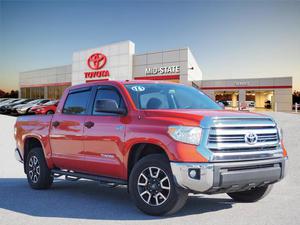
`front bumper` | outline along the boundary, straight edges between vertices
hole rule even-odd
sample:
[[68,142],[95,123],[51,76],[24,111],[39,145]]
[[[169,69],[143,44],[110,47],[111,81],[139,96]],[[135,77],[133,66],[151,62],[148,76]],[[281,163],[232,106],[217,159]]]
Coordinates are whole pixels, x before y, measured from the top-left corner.
[[[189,163],[171,162],[171,167],[174,177],[176,183],[181,187],[197,193],[217,193],[232,192],[248,190],[254,187],[265,185],[277,182],[285,176],[286,158],[276,158],[276,159],[236,162],[212,163]],[[193,178],[192,178],[191,174],[197,175]],[[194,172],[190,171],[194,170]]]
[[22,115],[26,114],[27,111],[25,110],[26,111],[17,109],[17,113]]

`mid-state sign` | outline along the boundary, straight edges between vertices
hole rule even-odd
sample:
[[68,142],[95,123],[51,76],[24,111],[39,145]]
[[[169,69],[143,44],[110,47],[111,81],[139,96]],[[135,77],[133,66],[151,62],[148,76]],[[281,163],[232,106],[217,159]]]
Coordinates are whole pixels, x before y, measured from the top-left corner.
[[84,72],[85,78],[96,78],[109,77],[110,74],[108,70],[99,70],[102,69],[104,67],[107,61],[107,57],[104,54],[100,53],[94,53],[88,58],[87,63],[88,67],[93,70],[97,70],[98,71]]
[[160,67],[146,68],[145,71],[145,75],[158,75],[167,74],[165,75],[172,74],[179,74],[180,72],[180,66],[176,65],[174,66],[168,66]]

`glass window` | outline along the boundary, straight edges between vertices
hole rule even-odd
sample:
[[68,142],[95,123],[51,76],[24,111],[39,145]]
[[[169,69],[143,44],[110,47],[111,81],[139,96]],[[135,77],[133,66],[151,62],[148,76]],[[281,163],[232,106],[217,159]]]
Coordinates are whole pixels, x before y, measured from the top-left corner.
[[29,97],[36,99],[44,98],[44,87],[34,87],[30,88],[31,92],[30,90],[31,95],[30,93],[31,96]]
[[96,98],[95,99],[94,104],[93,111],[93,115],[109,115],[112,113],[108,113],[96,112],[95,105],[96,105],[95,102],[98,100],[102,100],[107,99],[114,100],[119,108],[125,108],[124,102],[121,96],[117,90],[113,88],[109,88],[110,87],[106,88],[102,88],[97,90]]
[[26,98],[26,89],[25,88],[21,88],[20,90],[21,94],[21,98]]
[[30,88],[21,88],[21,98],[31,98],[30,93]]
[[42,100],[38,103],[42,105],[44,104],[50,101],[51,100],[45,99]]
[[150,106],[147,106],[151,100],[152,99],[158,99],[162,100],[161,103],[160,108],[168,108],[169,106],[167,98],[167,96],[161,93],[157,92],[152,92],[154,93],[150,93],[142,95],[140,97],[141,108],[144,109],[148,108]]
[[48,89],[48,98],[51,99],[60,99],[64,91],[67,87],[70,87],[65,85],[63,86],[49,86]]
[[44,104],[46,106],[53,105],[57,105],[59,101],[57,100],[54,100],[50,101]]
[[88,102],[90,97],[90,90],[86,91],[83,91],[72,93],[69,94],[67,98],[63,109],[63,113],[66,114],[85,114],[87,109]]
[[131,96],[137,108],[142,109],[222,109],[221,107],[206,95],[199,90],[195,88],[182,85],[171,84],[143,83],[141,84],[131,84],[125,85]]

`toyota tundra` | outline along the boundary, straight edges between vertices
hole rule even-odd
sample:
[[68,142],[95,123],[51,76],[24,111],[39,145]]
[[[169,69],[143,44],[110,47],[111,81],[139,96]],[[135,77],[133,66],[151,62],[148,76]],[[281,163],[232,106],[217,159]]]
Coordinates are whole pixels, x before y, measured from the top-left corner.
[[281,180],[285,175],[285,167],[287,156],[280,129],[271,117],[259,114],[225,110],[198,89],[180,84],[151,81],[100,81],[70,87],[66,89],[53,115],[44,115],[22,116],[18,118],[15,127],[16,150],[15,155],[18,160],[24,163],[24,170],[30,186],[34,189],[46,189],[50,187],[54,178],[62,176],[69,180],[87,179],[97,181],[110,187],[126,185],[133,201],[140,210],[151,215],[164,215],[174,213],[183,207],[190,193],[214,194],[219,193],[227,193],[233,200],[241,202],[255,202],[264,197],[270,190],[273,184]]

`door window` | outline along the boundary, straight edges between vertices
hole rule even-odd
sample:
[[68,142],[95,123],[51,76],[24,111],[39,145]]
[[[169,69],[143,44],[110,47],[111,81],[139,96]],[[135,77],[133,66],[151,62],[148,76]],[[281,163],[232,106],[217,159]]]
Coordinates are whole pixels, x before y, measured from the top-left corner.
[[88,104],[90,97],[90,90],[86,91],[82,91],[78,92],[70,93],[67,98],[65,104],[63,108],[63,113],[66,114],[70,114],[81,115],[86,113]]
[[93,115],[114,115],[114,113],[110,113],[96,112],[95,104],[97,100],[111,100],[115,101],[119,109],[120,108],[125,108],[125,105],[123,100],[121,96],[117,90],[113,88],[107,87],[109,88],[101,88],[97,90],[97,93],[94,102],[93,111]]

